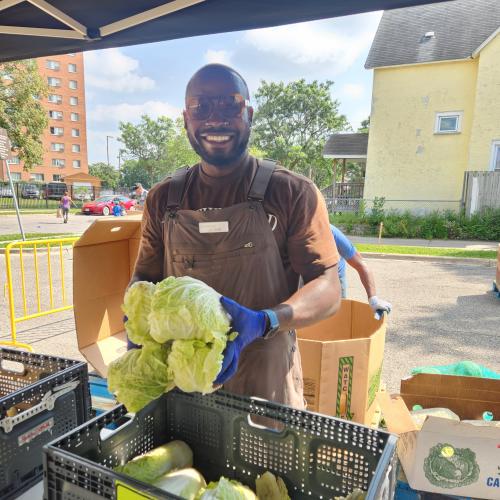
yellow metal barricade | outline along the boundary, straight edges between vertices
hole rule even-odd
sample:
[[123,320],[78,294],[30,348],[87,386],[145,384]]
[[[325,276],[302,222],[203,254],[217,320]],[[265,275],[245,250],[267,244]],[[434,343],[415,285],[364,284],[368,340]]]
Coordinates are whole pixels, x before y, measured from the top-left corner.
[[[79,237],[68,237],[57,239],[46,239],[12,242],[7,245],[5,251],[7,281],[6,285],[9,303],[11,334],[12,341],[0,341],[0,345],[5,345],[25,348],[32,351],[32,347],[28,344],[17,341],[17,324],[20,322],[68,310],[73,308],[73,304],[68,304],[66,298],[63,249],[65,246],[72,245],[77,241]],[[27,283],[25,261],[28,257],[32,260],[34,271],[34,281]],[[47,281],[49,292],[47,308],[42,304],[41,293],[41,281]],[[20,282],[14,281],[13,272],[13,255],[19,256],[19,268]],[[27,290],[33,290],[36,295],[36,302],[35,311],[30,311],[28,305]],[[16,316],[15,289],[20,289],[21,300],[23,315]],[[46,280],[42,280],[40,274],[40,259],[46,259]],[[60,287],[54,286],[54,276],[56,272],[60,277]],[[55,271],[52,258],[60,259],[58,265],[59,270]],[[60,296],[61,302],[56,306],[55,298]]]

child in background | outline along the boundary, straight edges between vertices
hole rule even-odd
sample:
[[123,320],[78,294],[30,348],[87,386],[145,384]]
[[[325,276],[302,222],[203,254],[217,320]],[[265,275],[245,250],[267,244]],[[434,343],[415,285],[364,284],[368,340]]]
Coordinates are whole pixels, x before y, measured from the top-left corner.
[[121,216],[122,214],[121,208],[118,200],[115,200],[114,203],[112,210],[115,217]]

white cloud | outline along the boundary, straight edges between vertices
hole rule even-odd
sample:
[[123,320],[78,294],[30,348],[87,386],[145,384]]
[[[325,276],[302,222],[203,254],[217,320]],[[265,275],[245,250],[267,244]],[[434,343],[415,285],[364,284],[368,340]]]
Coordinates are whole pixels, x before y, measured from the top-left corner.
[[86,52],[85,57],[85,74],[86,84],[93,87],[120,92],[129,92],[149,90],[155,88],[155,81],[147,76],[142,76],[138,73],[139,67],[139,61],[126,55],[117,48],[103,50]]
[[345,96],[352,99],[356,99],[361,97],[365,94],[365,89],[363,85],[354,83],[347,83],[343,85],[341,89],[341,93]]
[[262,52],[271,53],[299,65],[312,64],[324,64],[329,65],[332,74],[339,74],[350,68],[356,60],[370,45],[380,18],[381,13],[370,13],[362,17],[360,16],[353,22],[352,29],[341,29],[341,25],[333,21],[311,22],[247,31],[244,36],[244,40]]
[[231,65],[231,59],[232,53],[228,51],[224,50],[217,50],[209,49],[205,52],[204,57],[205,61],[209,64],[212,63],[218,63],[227,65]]
[[88,112],[89,121],[100,122],[112,122],[117,123],[121,121],[137,122],[141,116],[145,114],[153,118],[161,116],[167,116],[172,118],[176,118],[182,113],[180,109],[164,101],[156,101],[153,100],[138,104],[122,103],[114,105],[97,105]]

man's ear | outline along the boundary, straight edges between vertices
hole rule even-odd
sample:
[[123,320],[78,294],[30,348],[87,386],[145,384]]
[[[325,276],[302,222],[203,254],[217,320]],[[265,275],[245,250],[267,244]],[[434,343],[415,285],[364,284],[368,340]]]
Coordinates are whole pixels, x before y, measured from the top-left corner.
[[187,115],[186,110],[183,110],[183,117],[184,125],[184,129],[187,130]]
[[251,106],[247,106],[247,110],[249,123],[251,126],[253,121],[254,108]]

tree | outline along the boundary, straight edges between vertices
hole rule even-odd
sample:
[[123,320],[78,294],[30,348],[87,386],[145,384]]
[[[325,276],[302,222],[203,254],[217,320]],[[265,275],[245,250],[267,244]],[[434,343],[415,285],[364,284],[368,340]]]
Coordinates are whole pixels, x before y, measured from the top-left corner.
[[119,186],[120,174],[114,167],[103,162],[100,162],[89,165],[89,174],[101,179],[101,184],[103,188],[115,189]]
[[5,129],[11,141],[13,150],[24,163],[24,167],[27,171],[36,165],[40,165],[43,160],[42,134],[48,125],[48,116],[40,101],[47,94],[47,86],[40,75],[35,60],[30,60],[5,63],[0,68],[0,127]]
[[122,165],[120,172],[120,183],[122,186],[126,186],[130,188],[139,181],[145,188],[150,188],[158,179],[152,180],[149,176],[148,172],[144,168],[141,160],[126,160]]
[[199,157],[192,148],[190,144],[184,127],[184,123],[182,117],[179,117],[175,122],[175,128],[174,135],[170,136],[167,145],[167,156],[166,161],[167,167],[165,174],[172,172],[185,165],[192,165],[200,161]]
[[361,122],[360,126],[357,131],[360,132],[368,133],[369,132],[370,122],[370,116],[368,116],[368,118],[362,121]]
[[304,78],[287,84],[262,81],[256,95],[257,109],[254,117],[253,136],[252,144],[264,152],[267,157],[276,160],[289,169],[303,174],[309,177],[320,187],[327,185],[331,180],[332,173],[330,160],[323,158],[322,153],[326,141],[332,133],[350,128],[345,116],[338,112],[339,102],[331,97],[332,81],[306,83]]

